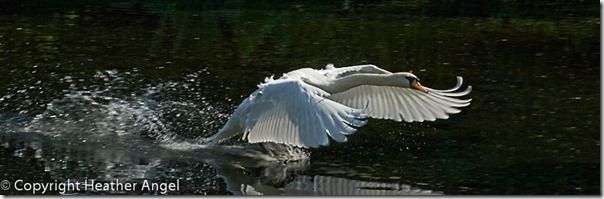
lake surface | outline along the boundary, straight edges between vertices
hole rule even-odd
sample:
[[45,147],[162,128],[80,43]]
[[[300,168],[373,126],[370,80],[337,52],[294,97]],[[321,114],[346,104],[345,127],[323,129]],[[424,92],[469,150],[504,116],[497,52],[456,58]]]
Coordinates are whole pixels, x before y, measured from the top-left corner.
[[[329,3],[266,2],[246,3],[103,1],[68,4],[59,2],[4,1],[0,6],[0,178],[11,181],[46,182],[93,179],[101,181],[119,180],[132,181],[180,182],[180,189],[167,194],[358,194],[381,195],[434,194],[456,195],[463,194],[600,194],[600,24],[598,5],[560,3],[464,4],[442,5],[421,1],[390,1],[386,3],[368,3],[349,1]],[[413,71],[429,87],[441,89],[452,87],[458,74],[472,87],[472,104],[447,120],[421,123],[404,123],[372,119],[345,143],[332,143],[329,147],[295,152],[306,159],[297,161],[273,161],[263,147],[232,141],[222,146],[209,148],[196,145],[198,139],[213,134],[223,125],[234,108],[267,76],[280,74],[303,67],[323,68],[328,63],[343,66],[371,63],[391,71]],[[77,191],[66,194],[162,194],[158,191],[113,192]],[[11,189],[1,194],[32,194]]]

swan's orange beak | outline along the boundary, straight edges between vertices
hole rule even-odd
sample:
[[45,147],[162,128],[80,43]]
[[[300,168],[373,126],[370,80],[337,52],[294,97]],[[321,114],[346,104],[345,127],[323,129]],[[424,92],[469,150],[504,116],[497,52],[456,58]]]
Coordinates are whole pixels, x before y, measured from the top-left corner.
[[428,91],[425,87],[420,84],[417,80],[413,80],[411,83],[411,87],[414,89],[419,90],[419,91],[427,93]]

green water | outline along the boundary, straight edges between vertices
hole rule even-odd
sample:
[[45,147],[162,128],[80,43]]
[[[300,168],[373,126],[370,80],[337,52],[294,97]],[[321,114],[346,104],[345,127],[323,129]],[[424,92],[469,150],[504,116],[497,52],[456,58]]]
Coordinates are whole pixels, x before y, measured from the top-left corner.
[[[181,189],[168,194],[237,194],[242,185],[252,185],[256,191],[271,194],[296,194],[285,191],[288,184],[309,177],[316,179],[325,178],[408,186],[438,194],[600,194],[600,24],[598,5],[589,3],[496,1],[486,2],[389,1],[381,3],[352,1],[332,2],[233,2],[229,3],[140,1],[60,2],[7,1],[0,3],[0,139],[0,179],[47,182],[82,179],[141,181],[145,178],[168,183],[180,178]],[[430,88],[452,87],[458,74],[473,87],[472,104],[446,121],[407,124],[373,119],[346,142],[311,150],[308,161],[289,163],[264,161],[236,156],[237,151],[255,151],[255,147],[233,142],[220,149],[189,148],[187,144],[217,131],[237,105],[267,76],[280,74],[303,67],[323,68],[328,63],[343,66],[370,63],[391,71],[412,71]],[[78,192],[74,194],[160,194],[156,192],[139,191],[135,192]],[[1,194],[29,194],[11,189]],[[402,194],[384,191],[371,194]],[[328,194],[332,192],[318,192],[305,194]],[[325,189],[336,182],[321,185]]]

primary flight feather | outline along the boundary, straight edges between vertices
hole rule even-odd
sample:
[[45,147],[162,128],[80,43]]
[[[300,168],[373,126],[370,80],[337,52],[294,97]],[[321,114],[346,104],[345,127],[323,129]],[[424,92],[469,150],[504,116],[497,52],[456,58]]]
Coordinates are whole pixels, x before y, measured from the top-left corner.
[[400,121],[413,122],[433,121],[437,119],[447,119],[449,115],[461,112],[457,108],[469,106],[471,99],[456,99],[471,92],[471,85],[462,91],[458,91],[462,84],[462,78],[457,76],[457,84],[453,88],[445,90],[437,90],[422,86],[415,75],[405,72],[393,73],[379,68],[373,65],[362,65],[336,68],[329,64],[325,69],[321,70],[306,68],[295,70],[284,74],[278,79],[267,78],[264,83],[259,84],[258,88],[238,106],[225,125],[218,133],[207,139],[208,143],[214,144],[222,142],[238,134],[243,133],[243,139],[250,143],[271,142],[302,147],[316,147],[328,145],[330,138],[338,142],[343,142],[347,140],[346,136],[352,134],[360,127],[365,126],[367,117]]

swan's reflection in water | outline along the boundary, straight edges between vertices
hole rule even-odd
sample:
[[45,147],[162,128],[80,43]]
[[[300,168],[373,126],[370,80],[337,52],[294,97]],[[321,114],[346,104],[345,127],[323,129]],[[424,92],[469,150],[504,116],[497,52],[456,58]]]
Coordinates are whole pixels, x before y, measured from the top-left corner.
[[[407,185],[395,183],[374,182],[319,175],[310,176],[302,174],[309,166],[308,155],[304,152],[277,145],[216,146],[210,147],[181,143],[162,146],[146,139],[128,139],[108,140],[98,139],[85,144],[64,137],[58,138],[29,132],[6,133],[0,137],[3,143],[2,155],[12,153],[12,157],[3,162],[8,174],[13,170],[28,170],[20,168],[14,168],[18,161],[34,161],[43,166],[43,171],[35,170],[14,173],[12,178],[26,176],[50,176],[46,181],[84,180],[91,179],[106,181],[118,179],[122,182],[138,182],[144,180],[150,180],[158,182],[172,182],[179,178],[181,186],[179,190],[167,194],[224,194],[247,195],[433,195],[442,193],[428,190],[424,190]],[[283,161],[269,155],[268,150],[287,151],[292,155],[299,156],[297,161]],[[157,192],[145,193],[139,191],[130,192],[83,192],[67,194],[102,194],[106,193],[125,194],[161,194]]]
[[[337,177],[314,175],[316,176],[296,175],[294,179],[281,184],[281,186],[273,184],[268,184],[257,178],[250,181],[252,183],[243,183],[239,180],[233,181],[226,180],[229,187],[229,191],[236,194],[249,195],[439,195],[443,193],[428,190],[424,190],[407,185],[395,183],[388,183],[354,180]],[[234,189],[239,187],[239,191]]]

